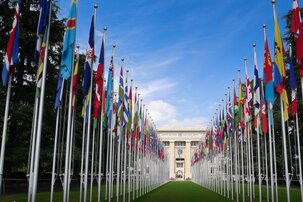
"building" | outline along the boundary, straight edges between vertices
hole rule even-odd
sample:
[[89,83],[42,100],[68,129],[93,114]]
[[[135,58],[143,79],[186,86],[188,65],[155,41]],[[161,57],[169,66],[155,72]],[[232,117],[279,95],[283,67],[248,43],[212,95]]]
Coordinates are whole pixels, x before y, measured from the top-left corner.
[[204,139],[206,132],[206,127],[162,127],[156,128],[159,136],[163,142],[167,152],[169,161],[169,175],[170,179],[191,179],[192,175],[191,174],[191,158],[196,147],[198,143]]

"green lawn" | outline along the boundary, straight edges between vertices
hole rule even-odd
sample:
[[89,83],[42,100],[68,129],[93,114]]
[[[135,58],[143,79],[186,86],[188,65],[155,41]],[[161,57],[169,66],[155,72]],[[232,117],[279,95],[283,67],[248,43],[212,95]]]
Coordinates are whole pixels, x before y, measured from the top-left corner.
[[[135,202],[188,202],[186,201],[195,202],[213,202],[211,201],[217,202],[232,201],[216,193],[202,187],[194,183],[187,181],[174,181],[166,184],[137,199],[136,198]],[[19,202],[27,202],[27,194],[22,193],[24,194],[8,195],[0,197],[0,202],[10,202],[14,201]],[[49,192],[39,192],[37,195],[37,201],[40,202],[49,201]],[[291,189],[291,201],[293,202],[300,201],[300,191],[297,189]],[[71,190],[70,197],[71,202],[75,201],[79,201],[79,190],[75,189],[76,190]],[[279,201],[286,201],[286,189],[282,187],[279,190]],[[57,191],[54,195],[54,201],[62,201],[62,191]],[[266,187],[262,186],[262,197],[263,201],[266,201]],[[97,188],[94,188],[93,193],[93,201],[97,201]],[[256,198],[252,201],[258,201],[258,190],[257,186],[255,187],[256,193]],[[102,186],[102,201],[104,201],[104,196],[105,188],[106,187]],[[242,197],[239,195],[239,201],[242,201]],[[234,195],[234,200],[236,200],[236,195]],[[249,201],[247,196],[245,201]],[[246,187],[244,191],[247,191]],[[115,199],[111,201],[116,201]],[[89,191],[88,194],[89,197]]]

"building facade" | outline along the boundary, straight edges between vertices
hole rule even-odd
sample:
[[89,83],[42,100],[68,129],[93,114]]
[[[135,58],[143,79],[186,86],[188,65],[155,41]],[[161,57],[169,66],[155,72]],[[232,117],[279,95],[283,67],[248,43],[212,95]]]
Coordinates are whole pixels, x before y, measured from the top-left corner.
[[192,179],[191,166],[191,158],[196,147],[198,143],[204,139],[206,132],[206,127],[199,126],[197,127],[162,127],[156,128],[159,136],[163,142],[169,159],[169,175],[170,179]]

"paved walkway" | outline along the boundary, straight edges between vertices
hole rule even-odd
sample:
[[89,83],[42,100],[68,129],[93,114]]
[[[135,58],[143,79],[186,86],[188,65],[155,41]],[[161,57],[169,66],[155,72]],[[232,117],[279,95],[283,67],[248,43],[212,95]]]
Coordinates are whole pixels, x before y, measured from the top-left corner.
[[153,191],[149,193],[135,201],[138,202],[220,202],[231,201],[209,190],[205,189],[200,186],[188,181],[174,181],[168,183]]

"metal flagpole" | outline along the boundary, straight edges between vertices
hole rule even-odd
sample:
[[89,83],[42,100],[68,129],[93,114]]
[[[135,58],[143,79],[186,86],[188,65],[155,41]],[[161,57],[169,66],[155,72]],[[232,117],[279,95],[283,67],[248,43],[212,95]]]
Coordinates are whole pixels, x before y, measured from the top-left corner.
[[0,196],[2,193],[2,188],[3,170],[4,163],[5,149],[6,140],[7,130],[7,124],[8,120],[9,106],[11,93],[11,89],[12,75],[9,76],[7,91],[6,102],[5,107],[4,122],[2,136],[1,149],[0,166]]
[[299,123],[298,117],[298,113],[296,113],[296,131],[297,139],[298,153],[299,169],[299,179],[301,194],[301,201],[303,202],[303,190],[302,175],[302,163],[301,161],[300,140],[299,128],[298,121]]
[[85,143],[85,139],[86,125],[85,120],[86,114],[86,110],[84,110],[83,125],[82,143],[82,145],[81,160],[80,177],[80,199],[79,201],[81,202],[83,197],[82,196],[83,187],[84,183],[84,178],[83,180],[84,175],[83,175],[84,159]]
[[50,2],[49,15],[49,22],[47,26],[47,35],[45,47],[45,52],[44,56],[45,60],[43,64],[42,82],[41,89],[40,101],[37,126],[36,142],[35,149],[34,157],[34,164],[33,177],[31,174],[30,178],[32,177],[33,181],[32,194],[31,201],[36,201],[36,196],[38,179],[39,165],[40,148],[41,140],[42,127],[43,113],[44,102],[45,88],[46,77],[48,52],[49,42],[49,38],[51,22],[51,16],[52,2]]
[[[124,160],[123,177],[123,202],[125,202],[126,185],[126,160],[127,154],[126,156],[127,150],[127,139],[128,141],[127,132],[128,134],[127,129],[127,124],[125,124],[124,144]],[[128,80],[128,76],[129,70],[127,70],[126,73],[125,87],[128,88],[127,84]],[[123,93],[125,94],[129,93],[127,92]],[[126,103],[124,104],[128,105],[128,103]],[[125,102],[125,100],[123,101]]]
[[[59,174],[55,174],[56,162],[57,147],[59,127],[59,119],[61,108],[61,104],[60,105],[57,109],[56,122],[55,132],[54,147],[53,157],[52,172],[51,190],[50,197],[50,201],[52,202],[53,200],[54,184],[55,186],[56,176]],[[62,98],[63,91],[64,85],[64,80],[63,78],[62,82],[60,98],[60,101]]]
[[96,128],[93,128],[93,133],[92,142],[91,146],[92,144],[91,155],[91,166],[90,181],[90,202],[92,202],[93,187],[94,173],[94,158],[95,142],[95,134]]
[[[85,163],[85,167],[84,186],[84,201],[86,201],[88,180],[89,161],[89,153],[90,141],[91,123],[91,107],[92,93],[93,75],[93,66],[94,62],[95,61],[91,60],[90,69],[91,67],[91,73],[89,93],[88,114],[88,119],[86,136],[86,152]],[[96,12],[98,7],[95,3],[94,8],[94,33],[93,35],[95,39],[96,18]],[[93,55],[92,57],[94,57]]]

